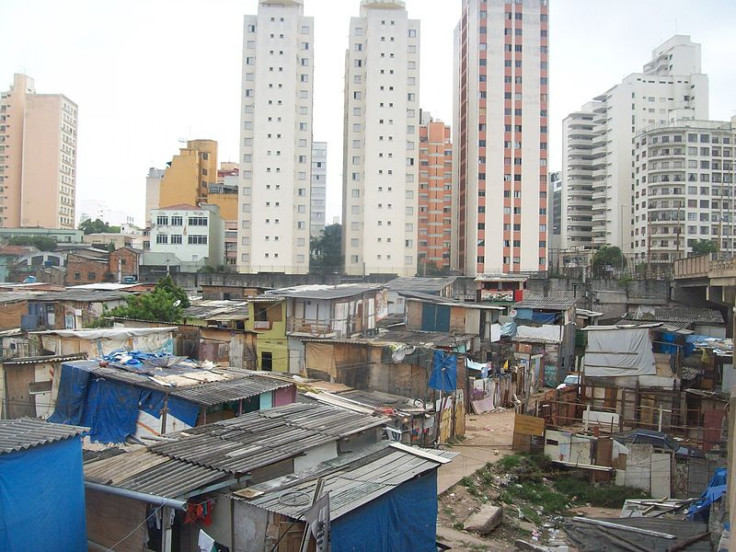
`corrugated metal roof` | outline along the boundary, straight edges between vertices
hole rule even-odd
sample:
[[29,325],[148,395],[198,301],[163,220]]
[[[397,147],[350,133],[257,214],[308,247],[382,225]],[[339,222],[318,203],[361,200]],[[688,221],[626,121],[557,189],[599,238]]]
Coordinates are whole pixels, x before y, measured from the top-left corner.
[[277,289],[267,292],[267,294],[284,297],[308,299],[323,300],[338,299],[352,297],[366,293],[375,292],[385,288],[384,284],[341,284],[332,286],[326,285],[308,285]]
[[[233,369],[216,369],[208,370],[179,364],[165,368],[149,365],[138,368],[132,367],[126,368],[113,365],[100,366],[98,361],[81,361],[68,364],[75,368],[90,372],[96,376],[123,382],[139,387],[167,392],[171,395],[204,406],[212,406],[226,402],[249,398],[267,392],[289,387],[292,383],[262,376],[252,371]],[[170,386],[162,385],[152,378],[174,384]]]
[[171,395],[202,405],[210,406],[229,401],[241,400],[268,392],[291,386],[294,384],[254,375],[237,380],[222,382],[217,382],[182,388],[172,391]]
[[436,278],[408,277],[399,277],[389,281],[386,285],[390,291],[395,291],[399,292],[403,291],[424,292],[439,292],[451,285],[458,278],[454,277]]
[[403,343],[408,345],[421,346],[453,347],[467,342],[478,336],[473,334],[453,334],[445,332],[431,332],[411,330],[390,330],[375,337],[375,342],[382,343]]
[[31,418],[22,418],[11,420],[0,420],[0,454],[29,449],[39,446],[71,438],[86,432],[89,428],[60,424],[53,424],[42,420]]
[[705,308],[683,307],[654,307],[654,315],[643,314],[638,317],[635,313],[631,315],[631,320],[646,320],[677,323],[680,322],[689,324],[700,323],[721,325],[725,322],[720,311],[712,309]]
[[72,290],[57,292],[48,292],[37,295],[33,300],[41,302],[54,301],[66,301],[83,302],[88,303],[121,300],[131,296],[131,294],[118,291]]
[[248,319],[248,303],[236,301],[197,301],[183,311],[184,317],[189,319],[212,320],[222,321],[231,320],[244,320]]
[[171,441],[150,446],[152,451],[175,459],[233,474],[242,474],[300,454],[309,449],[356,433],[383,425],[388,419],[381,417],[363,415],[343,410],[315,404],[296,403],[269,410],[254,412],[235,418],[201,426],[167,436]]
[[[251,500],[246,500],[249,504],[296,519],[300,517],[310,505],[319,477],[324,481],[323,494],[330,494],[330,516],[333,521],[391,491],[401,484],[419,475],[438,468],[441,462],[430,459],[438,451],[424,451],[422,456],[381,444],[381,449],[363,456],[351,455],[323,463],[319,470],[312,470],[307,474],[294,474],[248,488],[248,493],[264,493]],[[239,501],[245,499],[236,492],[233,497]]]
[[525,297],[522,301],[515,304],[514,308],[526,308],[548,310],[566,310],[576,303],[577,299],[575,298],[559,297],[532,297]]
[[473,309],[490,310],[497,310],[501,311],[506,309],[503,307],[480,303],[466,302],[444,297],[439,297],[435,295],[413,291],[406,290],[404,291],[399,291],[398,294],[408,298],[411,300],[415,300],[437,304],[455,306],[460,306]]
[[84,360],[88,357],[86,353],[78,353],[80,354],[60,355],[55,355],[31,357],[24,357],[3,359],[2,364],[5,365],[17,365],[40,364],[50,362],[67,362],[79,360]]
[[88,461],[84,465],[85,480],[96,483],[168,498],[184,498],[192,491],[220,480],[229,479],[228,475],[220,471],[183,462],[153,453],[146,449],[141,449],[136,451],[125,453],[99,460]]

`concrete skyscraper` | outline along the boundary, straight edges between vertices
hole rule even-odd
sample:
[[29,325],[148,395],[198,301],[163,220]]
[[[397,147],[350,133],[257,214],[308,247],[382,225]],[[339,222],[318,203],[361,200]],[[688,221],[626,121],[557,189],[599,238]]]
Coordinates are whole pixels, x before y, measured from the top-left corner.
[[449,269],[451,257],[452,209],[452,147],[450,127],[439,120],[434,120],[428,112],[423,111],[421,115],[419,152],[418,231],[419,272],[424,275],[428,266],[435,269]]
[[561,243],[563,249],[599,247],[605,245],[620,246],[627,254],[636,248],[634,232],[640,214],[635,212],[636,199],[633,194],[635,176],[634,137],[648,128],[677,120],[708,120],[708,77],[701,73],[701,48],[686,35],[673,37],[655,49],[651,59],[640,72],[628,75],[621,82],[586,104],[578,111],[569,115],[563,122],[562,211],[568,216],[561,226]]
[[471,277],[480,273],[547,270],[547,183],[548,103],[548,0],[464,0],[461,19],[455,30],[454,107],[455,211],[453,266]]
[[327,142],[313,142],[311,177],[311,226],[310,233],[312,237],[319,237],[326,224],[326,187],[327,165]]
[[246,16],[244,24],[240,159],[240,185],[238,217],[238,269],[242,272],[267,272],[308,273],[309,267],[310,209],[310,181],[312,145],[314,50],[314,28],[312,18],[303,16],[303,0],[259,0],[258,16]]
[[23,227],[37,227],[71,229],[76,228],[75,219],[77,134],[77,105],[62,94],[39,94],[35,92],[33,79],[23,74],[16,74],[10,90],[1,94],[0,101],[0,227],[12,228]]
[[417,272],[417,204],[419,128],[419,64],[420,26],[418,21],[409,19],[404,2],[397,0],[361,0],[360,17],[351,18],[348,50],[346,54],[343,173],[343,248],[345,259],[345,269],[348,274],[393,273],[406,276]]

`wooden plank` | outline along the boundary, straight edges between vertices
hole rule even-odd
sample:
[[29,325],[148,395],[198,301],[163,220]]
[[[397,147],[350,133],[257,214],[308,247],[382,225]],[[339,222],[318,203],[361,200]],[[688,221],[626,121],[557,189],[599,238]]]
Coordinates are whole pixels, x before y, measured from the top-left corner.
[[514,433],[519,435],[544,436],[545,420],[542,418],[531,416],[516,414],[514,420]]

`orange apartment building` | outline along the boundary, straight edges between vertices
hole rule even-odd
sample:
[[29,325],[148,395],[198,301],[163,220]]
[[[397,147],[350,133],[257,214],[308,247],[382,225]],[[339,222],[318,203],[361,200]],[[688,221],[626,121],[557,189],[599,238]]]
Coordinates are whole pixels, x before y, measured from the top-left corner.
[[452,198],[452,147],[450,127],[439,120],[433,120],[429,113],[423,111],[419,129],[420,141],[419,152],[418,243],[419,274],[426,274],[428,266],[438,269],[449,269],[451,262]]

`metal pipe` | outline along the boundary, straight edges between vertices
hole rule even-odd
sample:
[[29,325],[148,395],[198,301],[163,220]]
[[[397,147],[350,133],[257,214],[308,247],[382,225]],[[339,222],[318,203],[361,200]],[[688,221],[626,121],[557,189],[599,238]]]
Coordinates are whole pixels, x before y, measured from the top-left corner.
[[131,490],[85,481],[85,487],[92,490],[145,502],[151,504],[170,507],[179,510],[186,511],[186,501],[178,500]]

